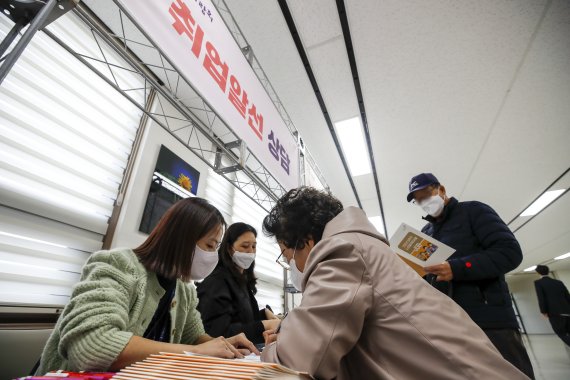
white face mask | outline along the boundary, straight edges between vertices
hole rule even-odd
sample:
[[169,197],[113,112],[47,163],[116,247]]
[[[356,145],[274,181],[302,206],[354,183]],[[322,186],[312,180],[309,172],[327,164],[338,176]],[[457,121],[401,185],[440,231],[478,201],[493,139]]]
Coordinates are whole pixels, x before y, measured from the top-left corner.
[[232,257],[233,262],[239,267],[245,270],[246,269],[250,268],[250,267],[255,260],[256,255],[254,254],[256,253],[250,253],[235,251]]
[[293,285],[297,290],[301,292],[302,290],[302,284],[304,276],[303,272],[300,271],[297,267],[297,265],[294,258],[296,252],[296,248],[294,251],[292,260],[289,262],[291,275],[291,281]]
[[425,212],[433,217],[437,217],[441,215],[445,206],[443,198],[438,195],[434,195],[420,203],[420,206]]
[[190,276],[191,280],[201,280],[207,277],[215,268],[218,262],[218,255],[216,251],[205,251],[201,249],[198,245],[196,245],[193,258]]
[[293,285],[298,291],[302,291],[302,284],[304,276],[303,272],[302,272],[298,269],[294,259],[292,259],[290,263],[291,271],[291,281]]

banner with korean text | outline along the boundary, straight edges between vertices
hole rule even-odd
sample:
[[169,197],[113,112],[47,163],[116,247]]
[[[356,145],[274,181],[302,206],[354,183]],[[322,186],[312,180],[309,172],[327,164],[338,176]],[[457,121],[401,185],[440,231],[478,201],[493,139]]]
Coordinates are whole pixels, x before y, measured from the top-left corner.
[[247,145],[250,150],[286,190],[299,186],[297,142],[290,132],[223,20],[210,0],[119,0],[122,5],[160,50],[164,53],[179,72],[200,94],[224,121]]

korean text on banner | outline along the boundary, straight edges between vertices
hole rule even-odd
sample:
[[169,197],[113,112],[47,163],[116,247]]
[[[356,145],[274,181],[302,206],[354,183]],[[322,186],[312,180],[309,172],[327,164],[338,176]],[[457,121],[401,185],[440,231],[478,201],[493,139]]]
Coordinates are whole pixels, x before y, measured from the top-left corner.
[[279,182],[286,189],[296,188],[299,184],[297,143],[292,135],[218,12],[209,0],[120,0],[121,4],[150,38],[168,58],[179,72],[214,109],[217,113],[247,145],[251,151]]

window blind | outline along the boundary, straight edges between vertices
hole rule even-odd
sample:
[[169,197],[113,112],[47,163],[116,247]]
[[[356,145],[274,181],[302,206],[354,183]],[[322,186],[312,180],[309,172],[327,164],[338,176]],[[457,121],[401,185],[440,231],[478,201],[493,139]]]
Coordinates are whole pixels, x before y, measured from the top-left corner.
[[[68,301],[72,287],[79,278],[81,268],[90,253],[101,248],[103,236],[107,232],[108,222],[142,113],[118,92],[43,33],[38,32],[0,87],[0,305],[62,306]],[[99,56],[103,54],[118,60],[111,51],[95,43],[89,30],[71,12],[49,25],[49,30],[71,45]],[[124,86],[144,87],[143,79],[130,72],[123,70],[112,73]],[[0,36],[4,38],[13,23],[6,17],[0,17]]]

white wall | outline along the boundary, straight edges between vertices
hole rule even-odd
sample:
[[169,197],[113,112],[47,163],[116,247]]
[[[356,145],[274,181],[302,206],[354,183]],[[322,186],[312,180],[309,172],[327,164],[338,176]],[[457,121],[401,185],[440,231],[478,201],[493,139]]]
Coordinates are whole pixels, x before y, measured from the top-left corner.
[[200,172],[197,196],[204,197],[204,193],[209,167],[197,156],[165,130],[154,122],[150,121],[145,131],[135,163],[113,240],[112,247],[124,247],[133,248],[141,244],[148,235],[138,231],[153,174],[161,145],[165,146]]
[[555,277],[563,282],[566,286],[566,287],[570,289],[570,270],[558,270],[554,272],[554,277]]
[[[200,172],[197,196],[209,199],[205,192],[208,179],[213,180],[215,187],[217,181],[221,180],[225,184],[227,180],[210,171],[208,165],[170,134],[154,122],[150,121],[144,133],[126,194],[113,239],[112,247],[120,247],[135,248],[146,239],[147,235],[139,231],[139,227],[143,213],[150,185],[161,145],[166,147]],[[261,307],[271,304],[275,312],[281,312],[283,308],[282,302],[281,279],[277,284],[259,281],[257,299]],[[261,262],[266,260],[262,260],[261,253],[272,249],[264,249],[263,244],[270,244],[258,235],[258,277],[260,277]],[[227,222],[244,220],[239,214],[234,218],[232,214],[236,211],[232,207],[233,195],[228,195],[230,206],[226,211],[230,214]],[[274,255],[270,256],[270,267],[280,272],[280,268],[273,260],[278,256],[278,248],[273,250]],[[259,228],[260,221],[247,220]],[[210,185],[209,195],[212,196],[212,185]],[[219,208],[219,204],[214,204]],[[300,297],[296,300],[300,302]],[[228,183],[229,187],[234,188]],[[218,185],[223,188],[222,184]]]
[[510,290],[514,297],[516,302],[527,333],[530,334],[553,334],[552,329],[547,319],[543,317],[540,311],[534,285],[535,280],[539,279],[539,274],[523,274],[525,275],[508,276],[507,281]]

